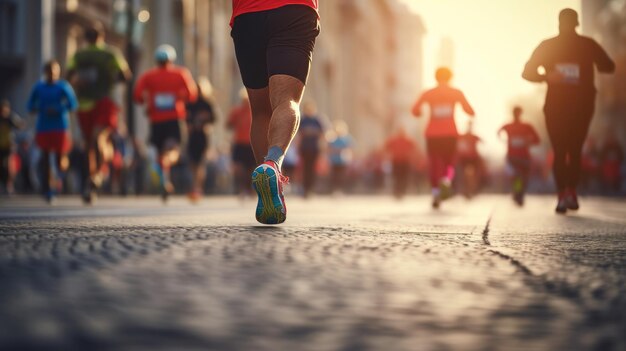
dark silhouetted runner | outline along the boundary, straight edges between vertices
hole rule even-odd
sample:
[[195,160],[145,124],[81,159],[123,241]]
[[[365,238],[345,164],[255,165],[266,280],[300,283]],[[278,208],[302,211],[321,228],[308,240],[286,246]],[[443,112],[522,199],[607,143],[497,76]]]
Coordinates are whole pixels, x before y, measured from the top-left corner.
[[261,163],[252,173],[252,183],[259,197],[256,212],[256,220],[264,224],[277,224],[285,221],[287,211],[283,194],[283,185],[288,179],[281,174],[281,167],[284,156],[298,128],[300,117],[299,107],[309,72],[316,38],[319,33],[318,0],[233,0],[232,29],[231,33],[243,82],[248,91],[252,112],[251,141],[257,163]]
[[460,104],[465,112],[473,117],[475,113],[462,92],[450,86],[450,81],[452,77],[452,71],[446,67],[437,69],[436,73],[437,87],[423,93],[415,104],[412,111],[415,117],[420,117],[423,104],[428,104],[430,108],[430,117],[425,134],[430,167],[430,179],[432,188],[433,208],[439,208],[441,201],[451,196],[451,186],[454,176],[454,163],[457,150],[457,142],[458,134],[454,117],[455,104]]
[[[522,74],[523,78],[532,82],[547,82],[548,88],[544,109],[547,129],[554,151],[554,159],[553,170],[558,192],[558,203],[556,209],[557,213],[565,213],[569,210],[577,210],[579,207],[576,190],[580,178],[582,149],[594,111],[596,92],[594,84],[594,66],[602,73],[612,73],[615,69],[615,64],[597,42],[590,38],[579,35],[576,31],[578,24],[578,14],[573,9],[563,9],[559,15],[559,35],[544,41],[535,49]],[[538,71],[541,66],[546,71],[542,74]]]
[[506,132],[508,139],[508,143],[507,160],[513,171],[513,178],[512,187],[514,200],[518,205],[522,206],[524,202],[524,197],[529,177],[531,164],[530,146],[538,144],[540,140],[533,126],[520,120],[523,111],[521,107],[517,106],[513,110],[514,121],[503,126],[498,132],[499,135]]

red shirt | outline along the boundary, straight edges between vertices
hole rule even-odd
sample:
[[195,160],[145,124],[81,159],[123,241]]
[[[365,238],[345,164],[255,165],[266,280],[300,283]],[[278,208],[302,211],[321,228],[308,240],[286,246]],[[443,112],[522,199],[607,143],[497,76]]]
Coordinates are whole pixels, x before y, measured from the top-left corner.
[[134,92],[134,100],[139,103],[145,103],[147,100],[147,112],[152,123],[156,123],[173,120],[181,119],[185,119],[186,115],[186,103],[193,102],[197,99],[198,94],[196,85],[189,71],[185,68],[172,65],[154,68],[144,73],[137,81]]
[[249,103],[246,103],[241,105],[234,108],[231,112],[228,119],[228,127],[234,131],[234,138],[233,142],[236,144],[250,144],[250,134],[252,119],[251,109]]
[[458,135],[454,117],[455,104],[460,103],[466,113],[473,116],[474,112],[461,91],[448,86],[442,85],[423,93],[416,103],[413,111],[418,117],[423,104],[428,104],[430,107],[430,119],[425,133],[427,138],[436,137],[457,137]]
[[477,144],[482,140],[478,136],[471,134],[464,134],[459,136],[457,145],[458,151],[457,155],[461,158],[466,159],[475,159],[479,158],[479,154],[477,148]]
[[529,147],[539,143],[539,137],[532,125],[523,122],[515,123],[516,122],[505,125],[500,129],[508,134],[508,151],[507,155],[511,157],[530,158],[530,154]]
[[265,11],[274,9],[288,5],[303,5],[308,6],[317,11],[318,9],[318,0],[232,0],[233,11],[230,23],[232,25],[235,17],[245,13]]
[[411,162],[416,153],[416,145],[413,140],[406,136],[399,135],[395,135],[388,139],[385,145],[385,150],[391,155],[392,162],[397,163],[407,163]]

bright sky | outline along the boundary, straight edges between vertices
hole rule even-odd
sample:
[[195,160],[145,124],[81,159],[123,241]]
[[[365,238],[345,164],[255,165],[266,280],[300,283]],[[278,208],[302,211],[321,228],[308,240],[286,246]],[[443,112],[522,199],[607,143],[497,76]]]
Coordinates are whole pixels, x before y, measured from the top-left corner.
[[[580,0],[402,0],[411,6],[423,19],[426,29],[424,63],[425,87],[431,87],[435,84],[433,75],[438,63],[441,39],[448,36],[454,43],[454,60],[453,69],[455,73],[453,84],[463,90],[476,111],[475,131],[486,141],[481,150],[499,150],[495,153],[501,156],[504,152],[504,145],[498,141],[495,134],[499,126],[510,119],[510,106],[517,96],[529,93],[537,87],[521,79],[521,75],[524,65],[541,40],[556,35],[558,31],[558,14],[561,9],[570,7],[580,12]],[[456,120],[461,122],[460,131],[465,131],[465,118]]]

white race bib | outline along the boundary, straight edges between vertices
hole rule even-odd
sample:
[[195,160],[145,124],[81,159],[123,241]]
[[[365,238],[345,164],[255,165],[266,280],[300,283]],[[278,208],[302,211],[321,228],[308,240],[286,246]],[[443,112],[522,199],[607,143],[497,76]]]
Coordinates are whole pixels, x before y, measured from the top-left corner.
[[432,114],[434,118],[451,118],[453,115],[453,105],[447,104],[443,104],[439,105],[434,105],[433,108],[433,112]]
[[578,64],[566,63],[558,63],[555,67],[558,72],[563,76],[563,82],[573,84],[578,84],[580,80],[580,67]]
[[510,143],[511,147],[516,148],[521,148],[526,146],[527,144],[526,138],[522,137],[513,137]]
[[175,104],[176,100],[174,95],[170,93],[159,93],[154,96],[154,105],[156,109],[161,110],[172,110],[175,108]]

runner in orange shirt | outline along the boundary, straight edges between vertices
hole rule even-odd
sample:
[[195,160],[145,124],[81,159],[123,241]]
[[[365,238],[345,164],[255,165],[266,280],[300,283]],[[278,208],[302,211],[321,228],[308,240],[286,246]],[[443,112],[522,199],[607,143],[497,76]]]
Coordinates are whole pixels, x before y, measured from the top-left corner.
[[457,142],[458,134],[454,118],[454,112],[456,104],[460,104],[465,112],[470,116],[475,116],[474,111],[461,91],[450,86],[450,81],[452,77],[452,73],[450,69],[443,67],[436,70],[436,78],[438,86],[423,93],[415,104],[412,110],[413,115],[417,117],[421,116],[423,104],[428,104],[430,108],[430,119],[425,134],[430,166],[430,178],[432,189],[433,200],[432,204],[434,208],[438,208],[441,202],[450,196],[452,182],[454,175],[454,161],[457,149]]
[[158,152],[158,164],[162,195],[164,202],[174,189],[169,179],[170,167],[178,162],[182,146],[186,144],[187,135],[186,116],[186,104],[196,100],[198,94],[196,84],[187,69],[173,64],[176,58],[176,52],[174,48],[168,45],[162,45],[157,48],[155,55],[157,66],[143,74],[137,82],[134,92],[134,99],[138,103],[147,105],[147,113],[150,119],[150,141],[156,148]]

